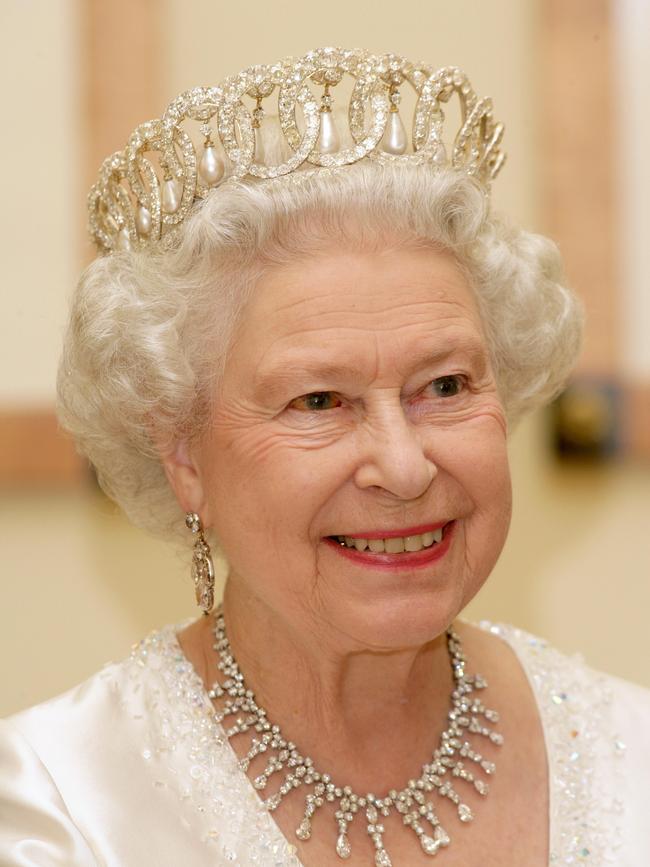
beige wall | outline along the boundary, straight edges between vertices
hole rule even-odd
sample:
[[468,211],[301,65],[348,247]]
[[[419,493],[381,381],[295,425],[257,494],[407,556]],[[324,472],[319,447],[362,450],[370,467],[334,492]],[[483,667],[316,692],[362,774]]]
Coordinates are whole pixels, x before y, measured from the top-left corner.
[[623,327],[625,335],[623,364],[628,375],[635,379],[650,380],[650,245],[647,240],[650,229],[650,116],[650,53],[648,49],[648,35],[650,31],[650,4],[645,0],[617,0],[613,8],[615,12],[616,34],[618,100],[616,107],[616,127],[619,132],[619,145],[622,158],[617,163],[620,186],[619,204],[623,253],[621,273],[623,308]]
[[2,186],[3,206],[0,210],[0,235],[2,246],[2,315],[0,319],[0,406],[38,406],[51,401],[67,298],[76,277],[79,227],[83,218],[85,192],[78,174],[82,120],[79,113],[76,4],[71,0],[6,0],[0,4],[0,30],[3,34],[3,46],[0,58],[3,85]]
[[[9,493],[0,494],[0,548],[2,552],[0,657],[3,661],[0,715],[55,693],[97,669],[103,661],[124,655],[130,644],[156,625],[192,615],[193,607],[187,573],[189,550],[182,555],[132,529],[110,504],[90,489],[73,492]],[[189,85],[214,82],[247,64],[267,61],[329,42],[397,51],[441,65],[453,63],[464,67],[480,92],[494,96],[498,116],[507,120],[508,163],[495,188],[496,205],[533,228],[543,225],[537,185],[541,155],[537,151],[537,3],[533,0],[457,0],[453,3],[353,3],[332,0],[316,14],[303,3],[216,4],[203,0],[164,0],[159,6],[163,24],[166,78],[159,89],[170,98]],[[566,650],[581,649],[594,665],[650,684],[647,614],[650,603],[650,550],[644,518],[648,511],[650,469],[639,466],[614,466],[598,471],[559,469],[548,455],[542,416],[526,423],[512,440],[516,511],[511,536],[496,573],[470,609],[470,616],[512,621],[546,636]],[[22,168],[2,177],[18,209],[18,220],[3,211],[4,270],[0,402],[42,402],[50,399],[65,298],[77,269],[76,240],[85,190],[79,189],[77,167],[80,130],[75,5],[71,0],[5,0],[1,8],[4,42],[5,81],[21,76],[21,91],[12,95],[23,128],[28,130],[37,104],[49,134],[3,140],[3,165],[9,159]],[[26,226],[41,237],[37,255]],[[35,179],[39,180],[37,207],[32,196]]]

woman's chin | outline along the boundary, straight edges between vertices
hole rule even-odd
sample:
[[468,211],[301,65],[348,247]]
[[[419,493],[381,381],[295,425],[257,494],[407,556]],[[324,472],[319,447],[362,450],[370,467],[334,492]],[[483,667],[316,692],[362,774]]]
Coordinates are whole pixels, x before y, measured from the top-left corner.
[[334,598],[321,597],[321,601],[326,604],[328,625],[334,632],[347,637],[357,646],[386,651],[409,647],[419,647],[433,640],[444,632],[454,620],[464,605],[457,586],[432,582],[428,587],[405,586],[393,592],[386,592],[386,587],[376,593],[360,597],[358,593],[336,594]]

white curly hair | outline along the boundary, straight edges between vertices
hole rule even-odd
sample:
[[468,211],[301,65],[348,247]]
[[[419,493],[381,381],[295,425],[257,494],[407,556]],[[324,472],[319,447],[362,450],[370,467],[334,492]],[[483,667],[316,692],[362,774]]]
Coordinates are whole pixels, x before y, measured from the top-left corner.
[[75,293],[58,377],[59,417],[95,468],[100,484],[136,524],[157,534],[183,533],[183,517],[162,468],[160,454],[180,441],[199,437],[210,417],[211,398],[227,365],[229,344],[248,297],[267,266],[295,260],[336,241],[362,250],[400,244],[432,245],[452,252],[471,280],[482,318],[501,397],[511,424],[525,412],[548,402],[562,389],[579,351],[582,329],[582,307],[573,293],[564,285],[558,248],[547,238],[512,227],[490,211],[484,191],[467,175],[449,170],[433,174],[430,167],[386,165],[364,160],[338,170],[312,169],[274,180],[225,182],[198,204],[165,250],[118,252],[98,259],[84,272]]

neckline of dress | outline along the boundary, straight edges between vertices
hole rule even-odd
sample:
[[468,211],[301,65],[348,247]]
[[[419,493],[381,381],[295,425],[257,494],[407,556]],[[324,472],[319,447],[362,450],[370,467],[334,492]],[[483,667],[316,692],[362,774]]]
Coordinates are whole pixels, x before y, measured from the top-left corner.
[[[546,754],[549,812],[547,821],[549,854],[549,865],[588,862],[595,866],[615,849],[618,831],[612,824],[601,793],[596,790],[593,771],[599,754],[598,744],[611,734],[607,728],[609,698],[602,682],[589,671],[580,657],[568,658],[552,648],[545,641],[512,626],[482,621],[475,625],[503,641],[513,652],[532,691],[541,723]],[[284,835],[271,812],[267,810],[244,770],[239,765],[239,760],[221,724],[215,718],[215,709],[201,677],[183,651],[177,633],[193,620],[166,627],[156,634],[165,640],[173,656],[183,661],[182,672],[176,664],[174,675],[178,682],[184,678],[194,706],[200,705],[202,712],[223,740],[230,764],[236,768],[240,791],[252,794],[277,845],[284,847],[287,867],[305,867],[297,856],[297,849]]]

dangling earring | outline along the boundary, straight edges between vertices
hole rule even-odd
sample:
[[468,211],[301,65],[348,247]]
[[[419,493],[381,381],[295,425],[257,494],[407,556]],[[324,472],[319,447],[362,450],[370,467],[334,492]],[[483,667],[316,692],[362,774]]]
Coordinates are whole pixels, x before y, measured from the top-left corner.
[[209,546],[204,537],[202,524],[199,515],[188,511],[185,522],[188,529],[197,536],[194,546],[191,572],[194,585],[197,603],[205,615],[209,614],[214,604],[214,592],[215,578],[214,567]]

